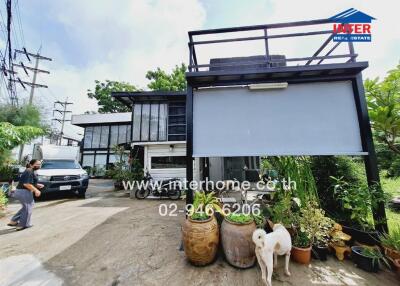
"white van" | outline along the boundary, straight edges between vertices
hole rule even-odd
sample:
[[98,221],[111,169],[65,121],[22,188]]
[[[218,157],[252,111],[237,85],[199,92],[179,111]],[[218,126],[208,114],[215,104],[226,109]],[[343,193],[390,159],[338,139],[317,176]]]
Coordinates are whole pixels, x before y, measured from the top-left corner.
[[38,180],[38,182],[46,186],[41,191],[45,193],[64,191],[70,191],[76,193],[79,197],[84,198],[89,182],[89,177],[86,171],[82,169],[78,161],[79,155],[79,147],[73,146],[43,145],[36,144],[34,147],[32,158],[42,160],[42,165],[41,169],[37,170],[36,173]]

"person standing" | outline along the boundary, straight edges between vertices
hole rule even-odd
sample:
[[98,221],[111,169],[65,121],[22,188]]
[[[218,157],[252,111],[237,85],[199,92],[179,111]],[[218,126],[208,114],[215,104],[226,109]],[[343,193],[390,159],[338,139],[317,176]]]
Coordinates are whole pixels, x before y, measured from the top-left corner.
[[37,189],[44,186],[38,184],[35,176],[34,171],[40,169],[42,163],[38,160],[34,159],[29,162],[29,167],[21,175],[18,183],[17,188],[12,197],[20,201],[22,208],[13,216],[11,220],[8,224],[10,226],[17,226],[16,230],[18,231],[32,226],[30,222],[33,208],[34,204],[34,199],[33,195],[39,197],[42,193]]

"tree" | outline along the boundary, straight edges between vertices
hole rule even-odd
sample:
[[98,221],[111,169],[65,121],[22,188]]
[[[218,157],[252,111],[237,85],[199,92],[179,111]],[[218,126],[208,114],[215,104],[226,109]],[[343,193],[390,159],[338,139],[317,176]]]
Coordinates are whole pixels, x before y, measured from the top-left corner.
[[11,150],[15,147],[21,144],[24,144],[35,138],[44,134],[45,133],[43,129],[37,127],[27,126],[16,126],[8,122],[0,122],[0,157],[4,157],[4,154]]
[[12,149],[17,146],[28,142],[38,136],[45,134],[48,130],[48,126],[43,125],[41,121],[41,116],[38,108],[32,105],[26,105],[18,107],[7,105],[1,105],[0,110],[0,165],[7,164],[10,159]]
[[375,137],[377,141],[386,144],[388,148],[396,154],[400,154],[400,148],[396,145],[399,143],[400,129],[400,63],[396,68],[388,72],[388,74],[383,81],[379,82],[379,78],[375,78],[374,80],[367,79],[364,83],[368,104],[369,114]]
[[186,81],[185,74],[187,66],[183,62],[180,66],[176,65],[171,74],[169,74],[159,68],[154,71],[147,71],[146,77],[150,82],[148,86],[151,90],[160,91],[186,91]]
[[139,90],[135,86],[125,82],[122,82],[106,80],[105,82],[101,82],[97,80],[95,82],[95,87],[94,92],[89,89],[87,94],[89,98],[93,98],[97,100],[99,106],[98,111],[100,113],[126,112],[131,111],[128,107],[117,101],[112,98],[111,95],[112,92],[130,92]]
[[7,122],[12,124],[16,126],[31,126],[45,129],[46,127],[42,125],[41,120],[41,116],[39,111],[37,107],[33,105],[26,105],[18,107],[13,106],[9,105],[0,106],[0,122]]

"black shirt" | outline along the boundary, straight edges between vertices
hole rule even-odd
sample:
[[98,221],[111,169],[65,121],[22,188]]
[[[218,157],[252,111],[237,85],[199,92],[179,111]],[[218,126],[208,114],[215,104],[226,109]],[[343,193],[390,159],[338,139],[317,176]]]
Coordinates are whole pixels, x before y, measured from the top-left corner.
[[26,169],[21,175],[19,179],[18,186],[17,184],[17,189],[26,189],[24,186],[24,184],[30,184],[34,185],[35,183],[35,177],[34,172],[30,169]]

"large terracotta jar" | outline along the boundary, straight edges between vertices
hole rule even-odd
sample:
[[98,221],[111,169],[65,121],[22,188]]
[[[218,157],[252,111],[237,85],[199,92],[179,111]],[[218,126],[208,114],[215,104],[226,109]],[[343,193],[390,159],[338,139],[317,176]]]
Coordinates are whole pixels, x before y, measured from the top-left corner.
[[217,252],[219,241],[219,230],[217,222],[214,216],[213,216],[208,219],[203,221],[195,220],[190,219],[192,218],[187,218],[184,222],[182,226],[182,230],[185,254],[187,258],[192,264],[196,265],[201,266],[209,264],[214,261]]
[[234,222],[224,219],[221,226],[221,239],[224,252],[227,262],[233,266],[240,268],[247,268],[252,267],[255,263],[256,259],[255,254],[255,245],[252,240],[252,234],[256,229],[256,225],[254,221],[249,222],[244,224]]

